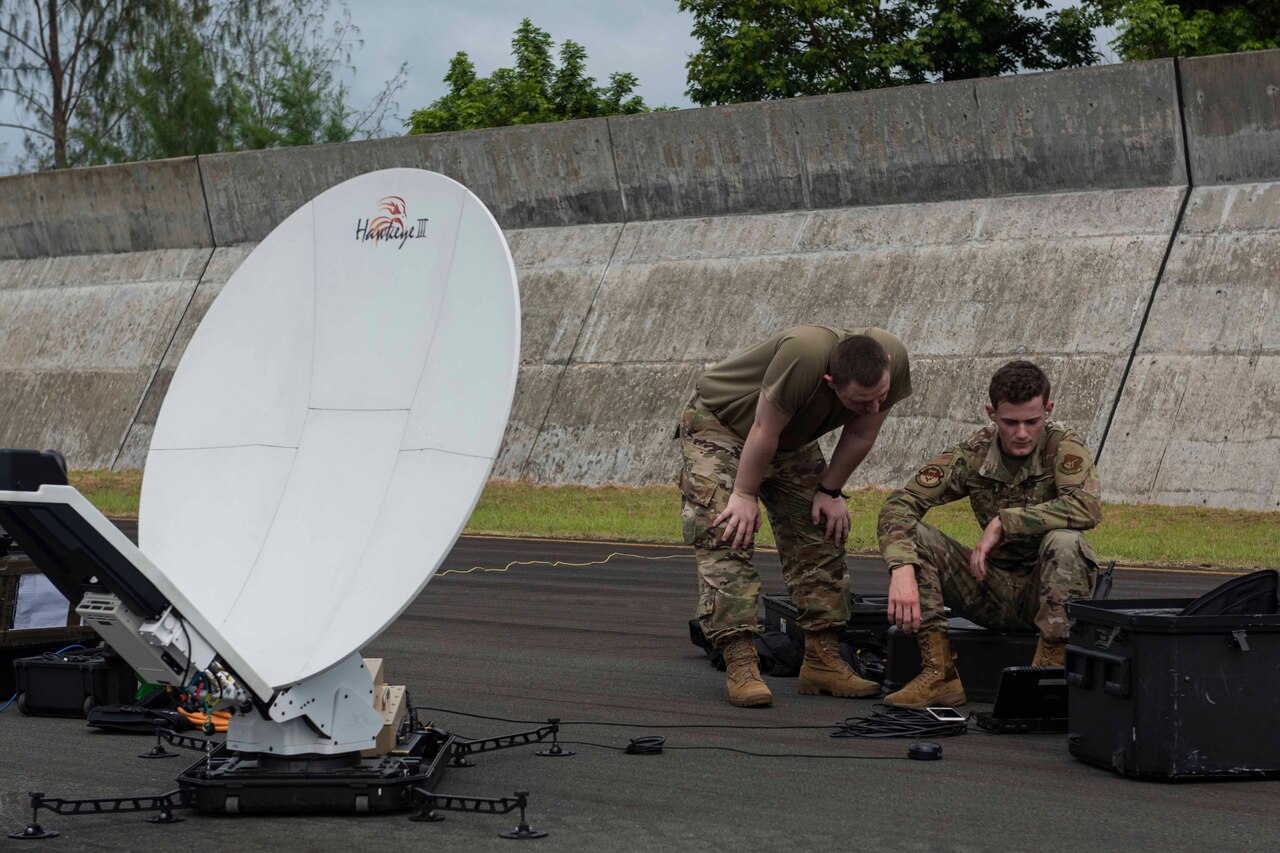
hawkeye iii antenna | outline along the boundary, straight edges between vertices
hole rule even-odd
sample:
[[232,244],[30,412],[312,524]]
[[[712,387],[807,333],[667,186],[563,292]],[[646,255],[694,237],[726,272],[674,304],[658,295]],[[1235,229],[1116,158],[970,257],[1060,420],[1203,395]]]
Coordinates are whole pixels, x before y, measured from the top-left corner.
[[514,266],[502,232],[484,205],[462,185],[436,173],[393,168],[364,175],[329,189],[288,217],[249,255],[213,302],[177,367],[154,429],[142,490],[137,548],[67,482],[50,454],[9,450],[0,471],[0,523],[77,606],[80,614],[148,681],[186,689],[197,675],[217,707],[232,709],[226,748],[237,753],[282,756],[352,756],[373,746],[384,719],[371,705],[372,681],[359,653],[419,595],[458,537],[491,471],[510,411],[519,360],[520,310]]

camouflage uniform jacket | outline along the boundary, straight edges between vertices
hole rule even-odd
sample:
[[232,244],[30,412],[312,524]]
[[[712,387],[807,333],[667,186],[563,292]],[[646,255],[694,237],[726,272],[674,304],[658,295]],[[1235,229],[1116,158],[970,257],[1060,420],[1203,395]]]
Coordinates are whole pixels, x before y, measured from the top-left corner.
[[883,560],[890,569],[919,562],[912,534],[918,521],[933,507],[968,497],[977,520],[983,529],[999,513],[1005,536],[988,557],[990,562],[1003,569],[1029,568],[1036,564],[1040,539],[1049,531],[1059,529],[1088,530],[1101,522],[1101,487],[1090,452],[1076,432],[1055,421],[1048,421],[1039,445],[1013,476],[1003,466],[995,425],[988,426],[955,447],[933,458],[903,487],[890,495],[879,514],[878,535]]

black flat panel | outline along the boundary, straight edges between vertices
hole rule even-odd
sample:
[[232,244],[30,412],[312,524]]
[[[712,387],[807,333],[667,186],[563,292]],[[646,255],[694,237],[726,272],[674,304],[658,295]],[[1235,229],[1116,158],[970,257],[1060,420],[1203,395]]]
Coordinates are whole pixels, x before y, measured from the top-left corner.
[[0,524],[28,554],[35,564],[70,601],[77,601],[86,590],[104,590],[116,594],[132,612],[145,619],[159,616],[168,604],[167,599],[140,571],[69,505],[5,502],[0,504]]

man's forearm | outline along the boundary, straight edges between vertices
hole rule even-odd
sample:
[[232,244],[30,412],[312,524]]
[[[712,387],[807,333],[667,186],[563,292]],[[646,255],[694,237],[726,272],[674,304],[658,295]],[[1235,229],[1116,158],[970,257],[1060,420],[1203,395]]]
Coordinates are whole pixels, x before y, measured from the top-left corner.
[[1001,509],[999,517],[1007,534],[1023,536],[1041,535],[1055,529],[1088,530],[1097,526],[1101,521],[1101,502],[1100,495],[1090,490],[1081,489],[1071,494],[1061,496],[1037,505],[1020,508]]
[[734,485],[734,491],[747,496],[753,496],[757,494],[765,472],[777,449],[778,438],[753,426],[744,444],[739,463]]
[[867,438],[852,432],[847,431],[841,435],[822,480],[822,486],[832,489],[841,489],[852,474],[869,453],[875,441],[875,437]]

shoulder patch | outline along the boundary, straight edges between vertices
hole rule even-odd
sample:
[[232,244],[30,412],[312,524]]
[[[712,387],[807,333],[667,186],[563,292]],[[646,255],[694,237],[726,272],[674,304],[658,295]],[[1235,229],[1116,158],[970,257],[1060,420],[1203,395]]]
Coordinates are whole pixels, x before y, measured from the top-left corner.
[[1071,475],[1079,473],[1082,469],[1084,461],[1082,457],[1074,454],[1066,454],[1058,466],[1058,470],[1065,475]]
[[938,487],[943,482],[944,476],[944,471],[939,465],[933,464],[929,464],[920,469],[916,476],[915,480],[917,484],[927,489],[933,489]]

